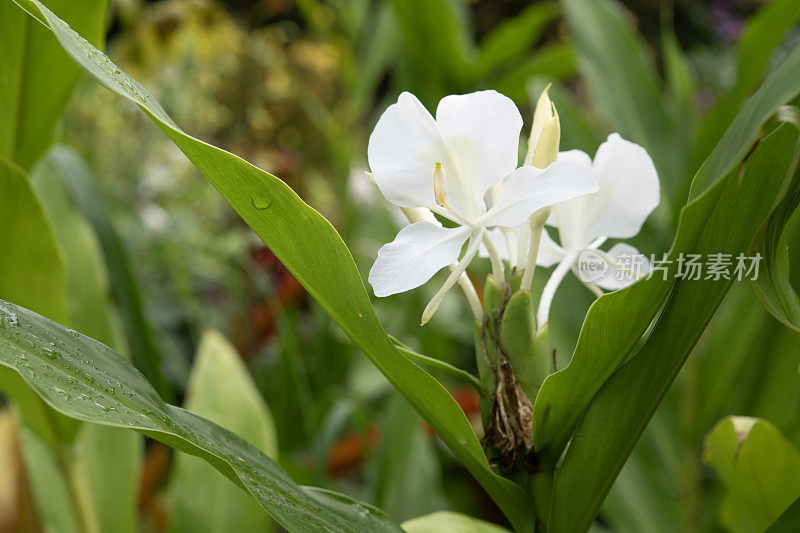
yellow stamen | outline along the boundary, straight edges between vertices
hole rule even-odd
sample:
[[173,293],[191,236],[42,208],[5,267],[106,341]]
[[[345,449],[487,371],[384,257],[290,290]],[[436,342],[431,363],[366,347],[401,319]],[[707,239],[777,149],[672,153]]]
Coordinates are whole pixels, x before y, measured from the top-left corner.
[[447,178],[441,162],[436,162],[433,171],[433,183],[435,200],[438,205],[443,206],[447,205],[446,199],[447,193]]

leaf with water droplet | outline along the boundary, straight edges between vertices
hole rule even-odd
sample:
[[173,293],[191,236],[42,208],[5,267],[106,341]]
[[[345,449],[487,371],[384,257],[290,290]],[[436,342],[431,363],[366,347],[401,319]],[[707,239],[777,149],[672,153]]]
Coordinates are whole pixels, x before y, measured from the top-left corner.
[[[343,495],[318,492],[297,486],[279,466],[258,450],[227,430],[201,417],[163,402],[152,387],[129,362],[106,346],[83,335],[74,336],[65,327],[10,303],[0,300],[0,316],[12,311],[20,316],[26,325],[18,340],[6,328],[0,331],[0,365],[7,366],[19,372],[31,388],[57,410],[69,416],[103,424],[134,428],[185,452],[204,459],[249,493],[279,522],[289,530],[304,531],[401,531],[383,512],[357,503]],[[64,348],[55,359],[50,360],[46,349],[54,346],[63,340]],[[105,384],[116,385],[118,393],[113,393]],[[70,391],[64,390],[63,383],[70,383]],[[27,358],[27,363],[20,360],[20,352]],[[91,365],[84,364],[83,358],[92,361]]]

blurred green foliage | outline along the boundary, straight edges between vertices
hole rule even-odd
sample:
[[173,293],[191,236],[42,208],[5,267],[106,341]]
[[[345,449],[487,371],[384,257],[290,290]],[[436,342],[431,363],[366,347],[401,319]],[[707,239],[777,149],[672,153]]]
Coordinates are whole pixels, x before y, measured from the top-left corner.
[[[150,89],[185,131],[237,154],[281,178],[337,227],[365,273],[381,244],[392,239],[399,220],[364,176],[367,138],[380,112],[404,89],[415,93],[431,109],[443,95],[493,87],[515,99],[529,125],[533,98],[548,81],[562,120],[563,146],[593,152],[606,133],[614,129],[649,148],[660,170],[667,200],[635,244],[647,254],[665,251],[693,174],[763,76],[800,40],[792,4],[775,2],[759,12],[760,1],[675,2],[673,11],[659,2],[629,2],[610,13],[608,23],[619,26],[620,43],[597,42],[575,12],[570,32],[563,19],[562,5],[555,2],[412,0],[269,0],[223,3],[203,0],[117,1],[111,4],[108,52],[115,62]],[[331,487],[379,506],[399,521],[447,508],[505,523],[498,510],[379,373],[347,339],[180,152],[137,109],[88,79],[81,81],[60,127],[60,138],[81,153],[93,171],[95,188],[127,253],[134,284],[170,387],[181,399],[203,331],[214,327],[236,345],[274,417],[281,465],[300,483]],[[798,350],[794,338],[758,305],[748,286],[735,286],[701,339],[612,490],[596,527],[622,531],[716,531],[726,487],[701,460],[704,437],[722,415],[750,415],[770,420],[794,446],[800,445]],[[455,294],[448,297],[429,326],[418,327],[419,313],[435,290],[434,285],[373,302],[386,330],[426,354],[473,371],[471,319]],[[561,367],[567,363],[591,297],[575,279],[564,284],[554,305],[551,335]],[[434,371],[468,410],[476,402],[468,387],[444,373]],[[152,445],[148,465],[159,481],[148,489],[161,494],[168,467],[155,461]],[[143,506],[147,524],[159,524],[163,506]],[[600,56],[589,63],[575,51],[582,39]],[[614,63],[599,45],[628,51]],[[786,242],[798,242],[796,227]]]

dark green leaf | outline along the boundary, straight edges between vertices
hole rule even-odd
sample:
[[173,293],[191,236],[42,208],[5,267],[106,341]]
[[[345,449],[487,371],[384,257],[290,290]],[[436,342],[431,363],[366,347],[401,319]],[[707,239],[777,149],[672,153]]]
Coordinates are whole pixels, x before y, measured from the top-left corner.
[[[582,413],[600,387],[626,359],[645,333],[671,290],[674,280],[655,276],[625,289],[599,298],[590,308],[584,323],[578,343],[569,366],[546,379],[537,397],[534,414],[534,439],[537,449],[549,462],[557,459]],[[800,92],[800,77],[795,75],[800,68],[800,49],[797,49],[776,71],[747,103],[728,131],[695,177],[693,200],[683,208],[676,236],[667,258],[674,264],[680,252],[686,252],[691,249],[717,205],[722,189],[718,186],[726,175],[738,174],[737,166],[751,148],[762,125],[780,106]],[[777,193],[760,199],[765,205],[777,202],[781,197]],[[730,216],[741,221],[744,213],[738,212]],[[758,219],[750,218],[748,223],[756,224]],[[781,188],[787,184],[776,183]]]
[[[649,336],[636,355],[608,380],[593,399],[577,427],[556,478],[549,527],[552,532],[582,531],[588,529],[613,481],[664,395],[733,281],[721,279],[681,280],[674,283],[668,300]],[[713,209],[702,225],[699,237],[689,246],[680,248],[683,252],[707,256],[713,253],[731,254],[734,258],[747,252],[759,222],[767,218],[795,168],[795,153],[798,148],[798,129],[784,124],[760,142],[758,148],[746,162],[741,181],[737,169],[688,206],[696,209],[712,198]],[[682,223],[689,223],[687,206]],[[652,283],[643,282],[634,286],[646,286]]]
[[[752,245],[752,254],[758,253],[764,258],[759,277],[751,282],[755,293],[766,309],[781,322],[800,335],[800,299],[791,283],[789,257],[789,242],[792,224],[800,204],[800,177],[789,184],[788,193],[770,217],[760,229]],[[800,113],[797,108],[785,108],[781,109],[796,126],[800,128]]]

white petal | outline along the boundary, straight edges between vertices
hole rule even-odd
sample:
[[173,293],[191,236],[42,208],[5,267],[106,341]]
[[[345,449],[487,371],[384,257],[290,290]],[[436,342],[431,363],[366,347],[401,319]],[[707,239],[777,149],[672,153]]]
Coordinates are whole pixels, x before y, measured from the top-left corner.
[[652,160],[644,148],[634,143],[625,140],[617,134],[611,134],[606,142],[600,146],[594,160],[594,165],[600,186],[594,202],[602,203],[603,208],[595,222],[597,227],[597,236],[604,235],[613,238],[628,238],[637,235],[650,213],[658,206],[660,199],[659,179]]
[[448,201],[457,210],[468,217],[477,217],[483,212],[480,206],[485,192],[517,167],[519,139],[522,123],[522,117],[512,100],[495,91],[482,91],[464,95],[451,95],[442,99],[437,107],[436,120],[456,166],[455,173],[445,167],[448,177]]
[[592,159],[587,153],[577,149],[559,152],[558,157],[558,161],[565,161],[588,166],[592,166]]
[[602,277],[594,282],[595,284],[606,290],[617,290],[625,287],[646,276],[650,269],[650,264],[647,258],[634,247],[625,243],[616,243],[606,254],[621,267],[610,264],[608,269]]
[[399,232],[393,242],[386,244],[379,250],[377,258],[370,271],[368,279],[374,290],[375,295],[381,297],[410,290],[423,284],[442,268],[454,262],[459,256],[462,246],[469,236],[470,230],[464,227],[444,228],[439,225],[428,222],[418,222],[407,226]]
[[561,231],[561,235],[572,245],[578,247],[586,245],[597,237],[628,238],[638,234],[644,222],[658,204],[660,197],[658,177],[651,158],[641,146],[623,139],[617,134],[611,134],[598,150],[593,163],[601,190],[595,194],[566,202],[558,207],[559,218],[553,219]]
[[540,266],[549,267],[556,263],[560,262],[564,257],[564,251],[550,236],[546,228],[544,227],[539,245],[536,263]]
[[486,226],[517,226],[527,219],[536,211],[544,207],[576,197],[598,191],[598,185],[593,169],[587,166],[568,162],[557,161],[543,170],[530,166],[521,167],[510,174],[504,179],[498,200],[479,222]]
[[390,105],[382,115],[369,138],[368,151],[368,159],[370,168],[381,193],[391,202],[402,207],[431,207],[435,206],[432,177],[435,162],[439,161],[448,166],[443,140],[435,120],[414,95],[404,91],[399,97],[397,103]]

